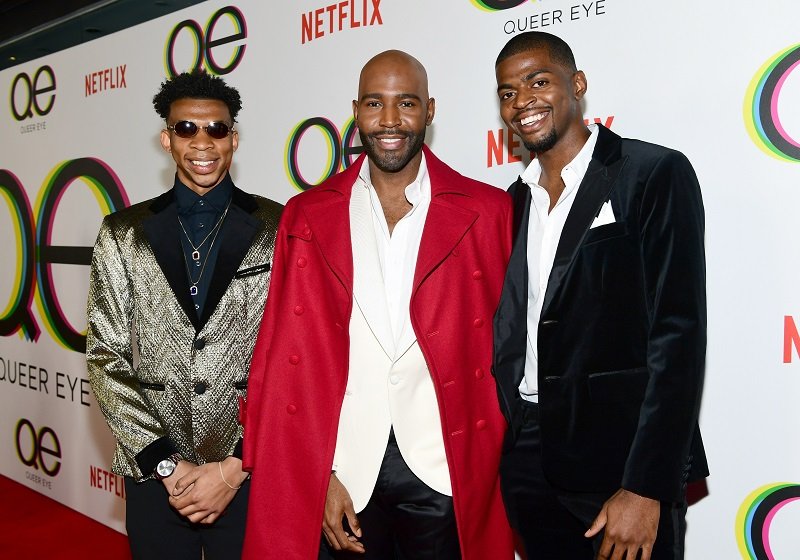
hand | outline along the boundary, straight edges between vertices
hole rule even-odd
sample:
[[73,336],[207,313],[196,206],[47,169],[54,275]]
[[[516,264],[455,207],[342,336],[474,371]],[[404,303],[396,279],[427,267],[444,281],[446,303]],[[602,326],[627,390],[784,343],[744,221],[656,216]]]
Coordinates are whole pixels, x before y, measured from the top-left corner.
[[[176,483],[169,499],[170,505],[190,521],[194,523],[210,524],[217,520],[224,512],[235,495],[237,490],[230,488],[223,480],[219,473],[220,466],[216,463],[209,463],[196,467],[179,479]],[[247,478],[247,474],[241,470],[241,460],[233,457],[227,457],[222,463],[222,469],[228,482],[233,485],[239,485]]]
[[589,529],[584,536],[588,538],[595,537],[605,526],[605,532],[598,554],[598,560],[610,560],[635,559],[641,549],[641,560],[650,560],[653,547],[656,538],[660,514],[660,501],[644,497],[621,488],[605,503]]
[[[336,550],[342,550],[360,553],[365,553],[364,545],[358,540],[362,535],[357,516],[356,516],[351,499],[347,490],[333,472],[330,477],[329,486],[326,498],[323,520],[323,533],[328,543]],[[346,516],[354,535],[352,535],[343,529],[342,519]]]
[[172,496],[174,493],[176,483],[184,476],[189,473],[193,469],[197,467],[194,463],[181,459],[177,464],[172,474],[168,477],[161,480],[167,491],[168,495]]

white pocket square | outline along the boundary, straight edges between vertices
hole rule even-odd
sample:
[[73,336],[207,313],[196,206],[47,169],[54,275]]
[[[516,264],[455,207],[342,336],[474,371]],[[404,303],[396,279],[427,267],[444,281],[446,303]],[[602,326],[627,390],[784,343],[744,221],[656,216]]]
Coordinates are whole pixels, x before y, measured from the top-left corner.
[[600,226],[615,223],[616,221],[612,207],[610,201],[606,201],[602,206],[600,211],[592,223],[590,229]]

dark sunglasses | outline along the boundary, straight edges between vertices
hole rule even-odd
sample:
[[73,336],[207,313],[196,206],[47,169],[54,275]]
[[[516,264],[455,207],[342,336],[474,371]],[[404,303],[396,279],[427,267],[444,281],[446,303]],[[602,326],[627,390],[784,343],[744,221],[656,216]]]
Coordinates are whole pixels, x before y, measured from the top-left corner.
[[211,122],[205,126],[198,126],[195,122],[185,120],[176,122],[174,125],[167,125],[167,130],[174,131],[176,135],[182,138],[193,138],[201,128],[212,138],[217,139],[222,139],[226,137],[233,131],[233,127],[229,127],[225,122]]

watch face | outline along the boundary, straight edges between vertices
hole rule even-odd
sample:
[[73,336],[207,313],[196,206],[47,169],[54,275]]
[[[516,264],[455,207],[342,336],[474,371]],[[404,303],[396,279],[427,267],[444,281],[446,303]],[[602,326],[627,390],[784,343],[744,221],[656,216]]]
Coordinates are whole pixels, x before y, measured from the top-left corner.
[[165,459],[158,463],[156,470],[157,474],[162,478],[166,478],[173,474],[176,467],[176,463],[170,459]]

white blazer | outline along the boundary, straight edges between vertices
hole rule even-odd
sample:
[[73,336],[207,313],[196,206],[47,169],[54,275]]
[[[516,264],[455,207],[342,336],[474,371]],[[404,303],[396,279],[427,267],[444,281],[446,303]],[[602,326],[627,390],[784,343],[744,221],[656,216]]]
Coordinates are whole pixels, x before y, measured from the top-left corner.
[[443,494],[453,495],[445,452],[438,403],[432,380],[412,326],[405,323],[397,345],[393,339],[371,213],[369,195],[366,190],[353,188],[350,204],[351,237],[354,271],[354,304],[349,328],[350,348],[348,380],[340,416],[333,468],[349,493],[356,512],[364,510],[374,489],[392,426],[402,456],[414,474],[431,488]]

